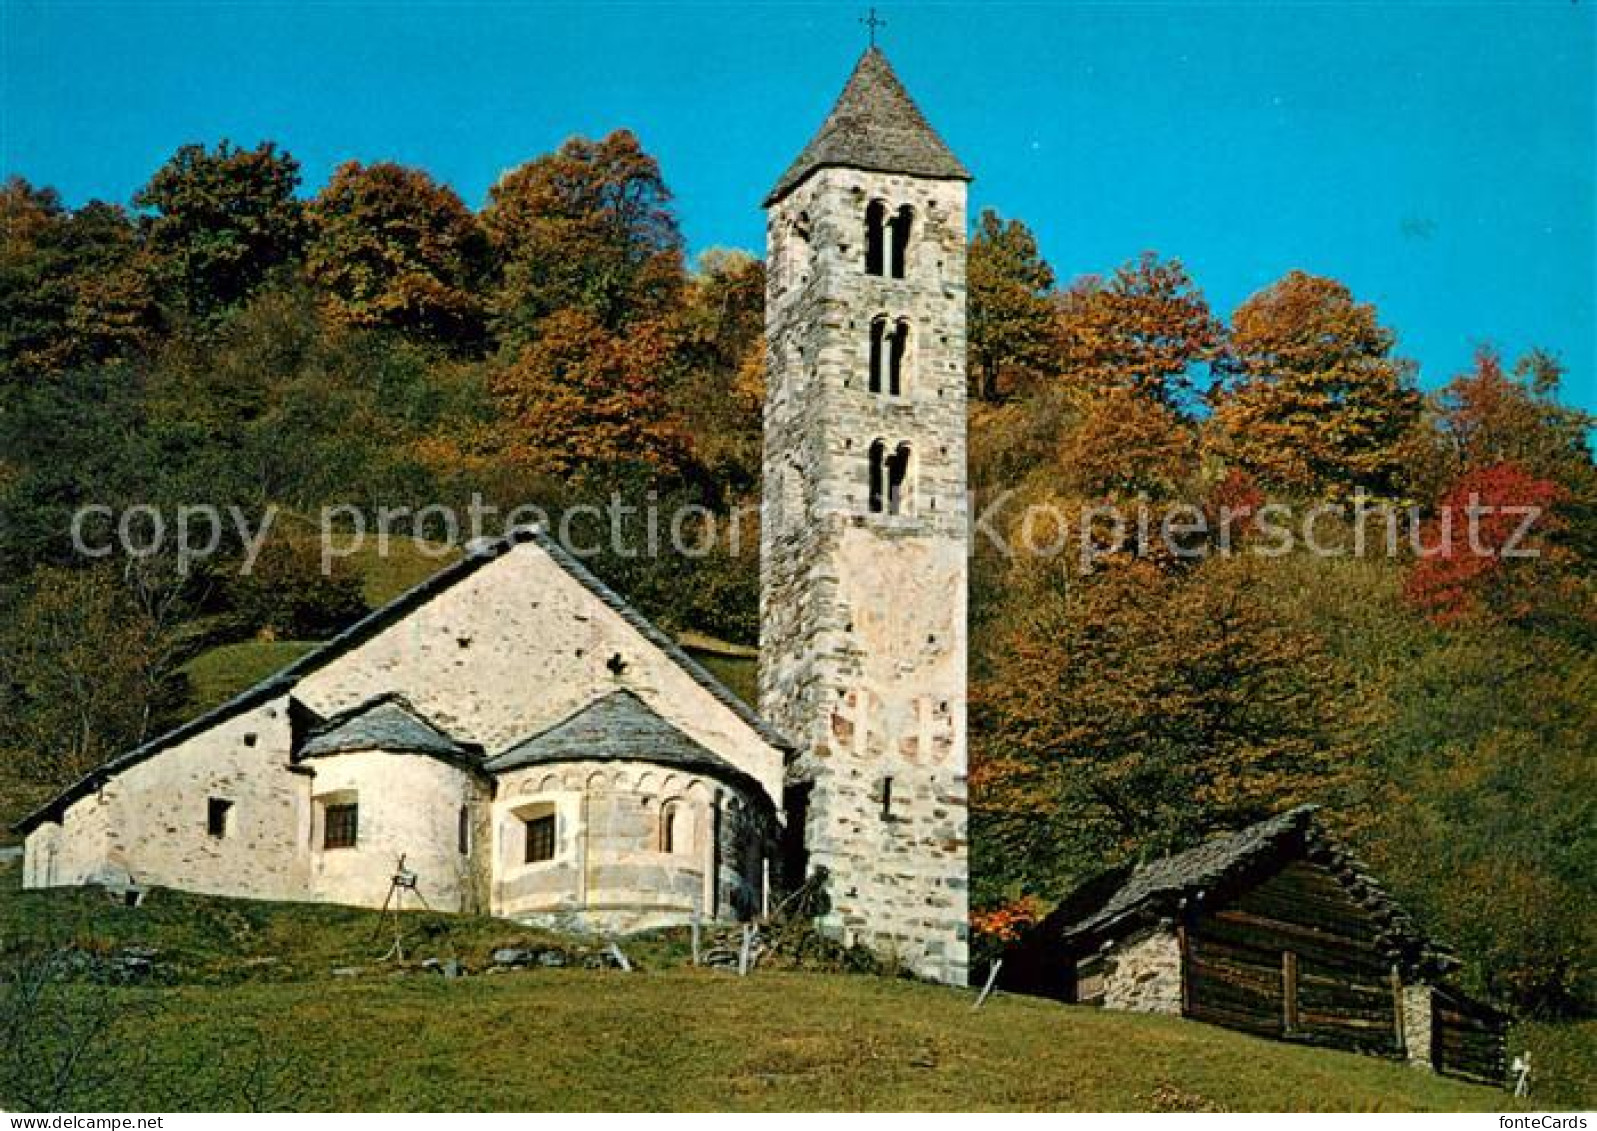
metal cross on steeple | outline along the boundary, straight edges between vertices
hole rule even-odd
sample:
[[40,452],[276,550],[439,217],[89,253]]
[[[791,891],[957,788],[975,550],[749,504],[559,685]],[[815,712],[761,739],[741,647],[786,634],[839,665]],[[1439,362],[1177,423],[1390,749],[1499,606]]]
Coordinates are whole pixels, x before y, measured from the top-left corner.
[[870,46],[875,48],[877,29],[886,26],[887,21],[879,18],[875,7],[870,7],[867,17],[860,18],[859,22],[867,26]]

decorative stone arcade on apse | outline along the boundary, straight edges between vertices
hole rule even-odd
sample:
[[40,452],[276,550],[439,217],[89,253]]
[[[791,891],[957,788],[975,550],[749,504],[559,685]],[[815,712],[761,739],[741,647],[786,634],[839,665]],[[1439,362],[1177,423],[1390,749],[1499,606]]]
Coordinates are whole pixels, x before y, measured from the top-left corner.
[[862,56],[831,115],[768,196],[767,389],[765,412],[761,713],[800,746],[788,785],[788,821],[802,824],[806,868],[830,871],[831,930],[895,955],[925,976],[963,983],[967,967],[966,672],[967,563],[965,309],[966,170],[926,122],[878,48]]

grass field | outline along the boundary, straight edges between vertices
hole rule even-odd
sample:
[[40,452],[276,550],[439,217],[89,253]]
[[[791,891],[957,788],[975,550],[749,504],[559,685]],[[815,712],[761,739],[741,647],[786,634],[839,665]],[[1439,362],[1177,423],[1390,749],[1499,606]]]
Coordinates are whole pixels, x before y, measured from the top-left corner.
[[[13,867],[0,888],[0,953],[8,962],[48,944],[111,957],[132,943],[157,949],[153,985],[110,988],[79,983],[59,990],[60,1010],[114,1015],[92,1064],[117,1067],[88,1080],[76,1108],[277,1107],[331,1109],[930,1109],[947,1108],[1245,1110],[1500,1110],[1515,1106],[1506,1093],[1452,1082],[1379,1059],[1290,1047],[1175,1019],[1107,1013],[1003,994],[973,1013],[971,992],[878,977],[759,969],[750,978],[690,967],[683,935],[662,933],[624,941],[635,972],[570,968],[482,974],[495,946],[538,942],[588,946],[489,918],[420,915],[410,923],[410,963],[377,963],[388,942],[370,911],[310,905],[250,903],[155,891],[138,910],[118,907],[97,891],[17,892]],[[431,956],[460,958],[476,974],[450,981],[415,964]],[[1568,1031],[1572,1050],[1591,1035]]]

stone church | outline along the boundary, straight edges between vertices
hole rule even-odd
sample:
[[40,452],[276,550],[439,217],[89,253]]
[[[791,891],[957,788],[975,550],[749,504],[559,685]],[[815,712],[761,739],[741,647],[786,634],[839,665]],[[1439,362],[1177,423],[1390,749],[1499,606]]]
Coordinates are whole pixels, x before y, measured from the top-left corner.
[[889,953],[927,977],[962,984],[967,964],[966,737],[965,169],[926,122],[878,49],[862,56],[829,117],[768,195],[767,369],[759,711],[748,706],[538,528],[471,545],[462,559],[270,678],[208,713],[106,763],[23,821],[27,887],[128,882],[240,897],[381,906],[401,855],[431,905],[564,926],[624,931],[690,919],[749,919],[816,868],[828,870],[831,932]]

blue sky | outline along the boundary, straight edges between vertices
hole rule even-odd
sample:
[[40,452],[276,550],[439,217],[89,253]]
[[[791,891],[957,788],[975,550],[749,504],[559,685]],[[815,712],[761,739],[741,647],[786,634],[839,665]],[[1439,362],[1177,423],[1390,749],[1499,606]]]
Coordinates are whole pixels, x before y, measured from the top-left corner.
[[[1062,279],[1106,270],[1148,248],[1181,258],[1222,313],[1293,267],[1333,275],[1378,306],[1431,387],[1460,370],[1482,339],[1516,352],[1535,343],[1555,350],[1570,367],[1566,399],[1597,410],[1596,0],[1523,0],[1517,3],[1180,3],[882,4],[884,47],[925,112],[976,175],[972,203],[1027,220]],[[477,206],[498,173],[574,135],[632,127],[662,162],[692,247],[762,245],[761,196],[821,121],[864,43],[863,4],[221,3],[77,3],[0,0],[0,171],[57,187],[72,204],[96,197],[124,201],[180,143],[275,139],[301,160],[310,191],[343,159],[391,159],[424,166]]]

